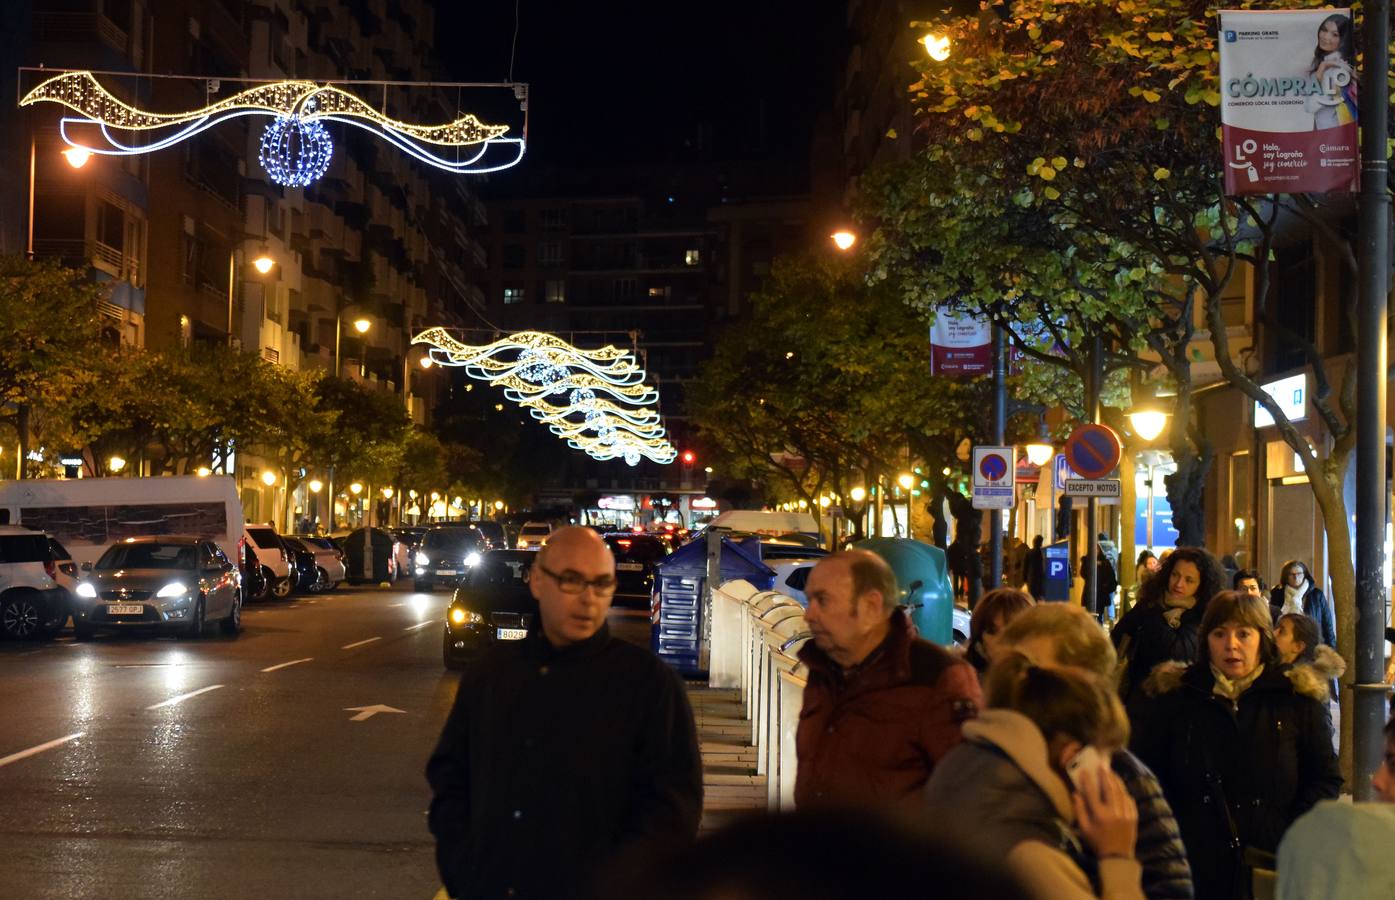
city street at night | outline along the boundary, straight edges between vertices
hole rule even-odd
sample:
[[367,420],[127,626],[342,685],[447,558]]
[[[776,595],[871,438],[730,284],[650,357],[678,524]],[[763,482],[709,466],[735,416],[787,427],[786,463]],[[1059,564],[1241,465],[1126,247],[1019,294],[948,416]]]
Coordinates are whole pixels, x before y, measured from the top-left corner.
[[[448,593],[420,594],[382,588],[341,589],[328,595],[247,609],[244,634],[233,640],[211,634],[198,642],[125,633],[76,644],[69,633],[48,644],[0,643],[0,676],[7,690],[0,712],[0,842],[5,846],[5,894],[15,897],[138,896],[181,898],[251,896],[431,898],[439,888],[425,816],[430,794],[422,771],[453,699],[457,675],[441,666],[441,630]],[[616,633],[642,641],[647,631],[642,617],[612,613]]]

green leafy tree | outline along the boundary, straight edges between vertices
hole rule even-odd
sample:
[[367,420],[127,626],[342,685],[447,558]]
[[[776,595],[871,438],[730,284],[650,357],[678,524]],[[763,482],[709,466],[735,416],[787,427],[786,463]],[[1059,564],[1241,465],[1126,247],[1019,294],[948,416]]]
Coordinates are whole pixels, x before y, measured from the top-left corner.
[[50,261],[30,261],[15,257],[0,258],[0,414],[17,433],[19,448],[19,477],[24,477],[30,443],[30,421],[35,408],[61,397],[76,384],[92,350],[99,345],[97,304],[106,291],[80,273]]
[[[1304,468],[1324,521],[1337,617],[1339,650],[1350,660],[1354,649],[1354,571],[1343,487],[1355,438],[1354,369],[1350,355],[1331,355],[1310,338],[1283,327],[1269,301],[1272,254],[1287,230],[1312,235],[1355,283],[1356,256],[1340,199],[1301,195],[1236,198],[1224,197],[1218,109],[1221,99],[1213,7],[1195,0],[1075,1],[1028,0],[1003,11],[944,22],[955,49],[951,65],[920,61],[923,78],[913,87],[924,130],[949,157],[998,158],[1008,192],[1040,212],[1047,227],[1127,246],[1144,273],[1165,276],[1180,308],[1172,354],[1158,352],[1183,392],[1203,329],[1223,377],[1247,397],[1267,408]],[[1330,448],[1314,448],[1259,385],[1229,342],[1225,303],[1240,279],[1253,276],[1254,335],[1258,342],[1279,340],[1298,348],[1313,379],[1312,406],[1332,438]],[[1170,483],[1194,492],[1202,475],[1181,470]],[[1349,768],[1350,718],[1344,694],[1343,758]],[[1355,300],[1354,288],[1337,298],[1340,312],[1350,320]],[[1235,7],[1268,7],[1241,1]]]

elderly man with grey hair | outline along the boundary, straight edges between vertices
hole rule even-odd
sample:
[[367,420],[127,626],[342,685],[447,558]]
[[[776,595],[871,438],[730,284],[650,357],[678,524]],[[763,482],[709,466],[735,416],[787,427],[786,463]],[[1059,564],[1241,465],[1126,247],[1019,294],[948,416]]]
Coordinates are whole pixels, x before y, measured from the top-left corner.
[[813,637],[798,654],[809,673],[796,739],[798,765],[794,798],[799,807],[825,805],[895,806],[911,799],[920,791],[937,761],[960,741],[961,723],[976,716],[981,701],[979,683],[971,666],[950,652],[916,636],[903,609],[894,573],[882,558],[865,550],[848,550],[824,558],[811,571],[805,590],[808,601],[806,620]]

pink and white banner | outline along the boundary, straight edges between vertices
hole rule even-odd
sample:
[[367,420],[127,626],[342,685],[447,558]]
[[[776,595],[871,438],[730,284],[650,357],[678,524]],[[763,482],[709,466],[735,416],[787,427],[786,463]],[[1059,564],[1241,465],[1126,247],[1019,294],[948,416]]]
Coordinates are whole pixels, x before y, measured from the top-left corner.
[[1356,33],[1350,9],[1327,9],[1292,11],[1221,10],[1220,15],[1220,71],[1222,138],[1225,156],[1225,193],[1230,194],[1353,192],[1358,189],[1359,166]]
[[941,309],[937,311],[934,323],[930,330],[932,375],[955,376],[975,376],[990,373],[992,368],[992,335],[989,320],[974,317]]

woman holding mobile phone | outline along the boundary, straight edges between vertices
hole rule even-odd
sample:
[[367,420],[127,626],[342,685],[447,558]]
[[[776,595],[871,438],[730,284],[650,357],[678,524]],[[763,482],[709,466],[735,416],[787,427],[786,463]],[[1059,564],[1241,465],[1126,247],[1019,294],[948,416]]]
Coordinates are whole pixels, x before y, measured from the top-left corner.
[[1156,773],[1177,818],[1191,865],[1196,899],[1250,897],[1251,875],[1243,859],[1246,848],[1273,854],[1289,825],[1321,799],[1337,798],[1342,782],[1332,745],[1325,680],[1307,666],[1282,668],[1271,627],[1272,618],[1268,604],[1256,596],[1225,590],[1210,600],[1200,626],[1201,640],[1198,659],[1189,666],[1169,662],[1158,666],[1143,686],[1148,700],[1136,710],[1132,750]]
[[1036,666],[1023,654],[1011,651],[989,668],[985,696],[990,708],[963,726],[963,742],[936,765],[924,793],[930,816],[943,822],[949,816],[988,854],[1002,856],[1012,872],[1033,897],[1067,900],[1142,898],[1141,867],[1134,857],[1138,812],[1122,781],[1109,769],[1108,759],[1128,741],[1128,720],[1110,681],[1080,668]]

